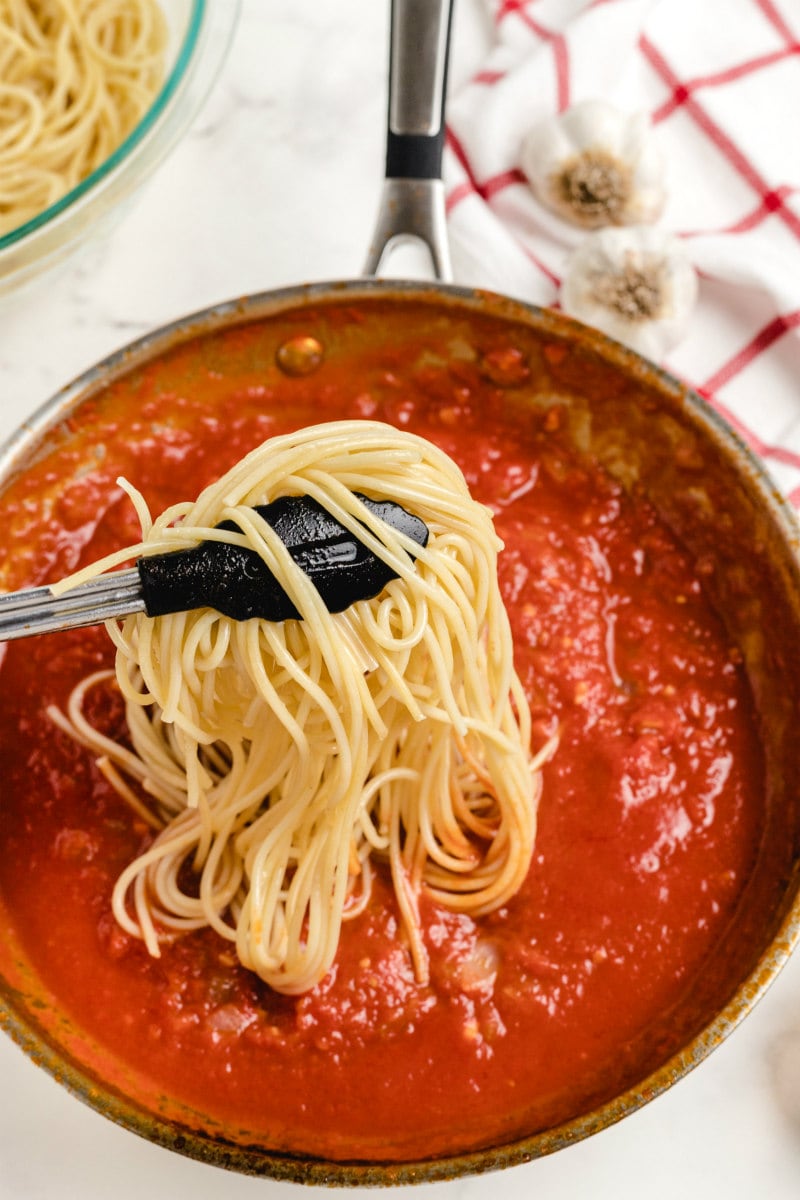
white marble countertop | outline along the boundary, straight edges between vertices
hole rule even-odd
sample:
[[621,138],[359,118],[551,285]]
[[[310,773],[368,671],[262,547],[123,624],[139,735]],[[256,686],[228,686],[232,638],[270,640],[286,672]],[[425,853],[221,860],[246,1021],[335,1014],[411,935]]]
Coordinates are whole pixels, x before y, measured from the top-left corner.
[[[359,272],[377,207],[383,155],[388,0],[336,0],[244,0],[241,22],[223,76],[187,138],[139,195],[114,233],[0,312],[0,438],[5,436],[55,390],[115,348],[168,320],[235,295],[308,280],[351,277]],[[698,1070],[636,1115],[569,1150],[502,1174],[416,1188],[415,1194],[476,1200],[496,1189],[520,1199],[534,1192],[548,1200],[662,1198],[795,1200],[800,1190],[800,963],[795,957],[749,1019]],[[159,1149],[118,1128],[73,1099],[4,1038],[0,1040],[0,1196],[4,1200],[131,1200],[175,1198],[242,1200],[293,1186],[231,1175]],[[479,0],[460,0],[451,76],[456,86],[480,60],[488,37]],[[775,1085],[775,1064],[793,1061],[796,1111],[793,1121]]]

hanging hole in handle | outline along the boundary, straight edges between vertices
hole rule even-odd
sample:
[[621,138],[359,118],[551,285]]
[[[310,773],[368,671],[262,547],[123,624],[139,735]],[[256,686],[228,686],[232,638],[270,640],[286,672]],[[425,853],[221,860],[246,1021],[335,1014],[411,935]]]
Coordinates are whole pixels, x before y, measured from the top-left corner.
[[415,280],[428,280],[437,276],[433,253],[427,243],[418,237],[403,235],[397,235],[385,244],[375,273],[384,278]]
[[376,275],[383,270],[390,252],[394,257],[394,248],[412,242],[427,249],[429,267],[437,280],[448,283],[452,278],[445,214],[444,183],[439,179],[390,179],[384,182],[378,219],[364,270],[365,275]]

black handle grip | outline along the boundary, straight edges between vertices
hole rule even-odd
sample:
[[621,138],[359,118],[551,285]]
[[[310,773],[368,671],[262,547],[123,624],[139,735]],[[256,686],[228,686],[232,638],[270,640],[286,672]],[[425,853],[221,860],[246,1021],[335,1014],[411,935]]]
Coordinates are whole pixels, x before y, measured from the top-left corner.
[[386,164],[385,169],[387,178],[404,179],[441,179],[444,142],[443,132],[433,136],[407,134],[399,135],[389,130],[387,134]]
[[[259,617],[273,622],[300,617],[293,602],[256,552],[227,542],[205,542],[189,550],[141,558],[138,565],[147,615],[153,617],[208,606],[238,621]],[[295,560],[313,582],[330,612],[341,612],[356,601],[377,595],[396,574],[318,504],[307,496],[284,497],[254,510],[270,524]],[[424,522],[393,502],[373,500],[359,494],[359,499],[374,513],[393,528],[408,535],[421,546],[426,546],[429,532]],[[219,528],[236,529],[228,521]]]

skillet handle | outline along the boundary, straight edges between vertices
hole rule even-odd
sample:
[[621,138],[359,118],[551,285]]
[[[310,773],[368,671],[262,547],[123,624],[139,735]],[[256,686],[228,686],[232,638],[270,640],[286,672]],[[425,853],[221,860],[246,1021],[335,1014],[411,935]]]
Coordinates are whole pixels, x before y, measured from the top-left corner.
[[392,246],[403,240],[421,240],[429,249],[436,278],[445,282],[451,278],[441,167],[445,133],[444,110],[453,0],[392,0],[391,21],[389,99],[385,178],[376,228],[365,267],[365,275],[375,275]]

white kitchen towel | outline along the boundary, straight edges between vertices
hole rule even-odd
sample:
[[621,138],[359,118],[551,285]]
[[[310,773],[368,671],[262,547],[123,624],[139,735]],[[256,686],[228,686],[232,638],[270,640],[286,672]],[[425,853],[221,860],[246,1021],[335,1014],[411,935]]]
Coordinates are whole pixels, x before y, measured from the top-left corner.
[[493,289],[539,305],[557,305],[566,259],[574,246],[535,198],[520,167],[520,146],[530,126],[583,100],[605,99],[624,111],[647,113],[666,164],[668,196],[658,226],[679,236],[700,277],[699,298],[688,333],[663,364],[702,392],[762,457],[779,485],[800,506],[800,3],[796,0],[486,0],[496,37],[482,68],[448,102],[448,135],[445,168],[449,228],[456,282]]

